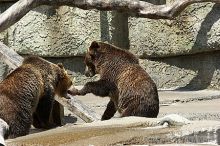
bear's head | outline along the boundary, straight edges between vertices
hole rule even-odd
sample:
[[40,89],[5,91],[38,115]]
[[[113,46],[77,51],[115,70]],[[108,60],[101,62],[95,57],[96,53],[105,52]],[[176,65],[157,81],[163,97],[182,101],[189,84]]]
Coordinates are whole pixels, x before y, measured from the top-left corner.
[[71,79],[67,72],[61,63],[59,63],[57,64],[58,68],[58,78],[57,85],[55,91],[58,96],[68,98],[67,96],[67,92],[68,90],[72,85],[73,84]]
[[114,62],[113,64],[124,63],[128,63],[139,64],[138,58],[134,55],[128,51],[120,48],[116,46],[103,42],[99,42],[93,41],[87,51],[85,57],[84,63],[86,64],[86,68],[85,75],[89,77],[91,77],[95,75],[100,73],[101,66],[109,63]]
[[[88,49],[86,53],[84,62],[86,65],[85,75],[88,77],[91,77],[95,75],[95,74],[99,74],[100,70],[99,68],[101,64],[106,63],[107,60],[108,62],[110,58],[111,59],[115,57],[119,57],[121,54],[119,50],[120,50],[119,48],[110,44],[102,42],[99,42],[93,41]],[[109,56],[109,59],[105,59],[103,58],[108,58]]]
[[84,62],[86,65],[85,75],[88,77],[92,77],[93,76],[97,73],[98,73],[95,65],[95,61],[98,60],[98,56],[99,57],[101,52],[100,51],[100,46],[98,42],[94,41],[95,42],[92,42],[86,53]]

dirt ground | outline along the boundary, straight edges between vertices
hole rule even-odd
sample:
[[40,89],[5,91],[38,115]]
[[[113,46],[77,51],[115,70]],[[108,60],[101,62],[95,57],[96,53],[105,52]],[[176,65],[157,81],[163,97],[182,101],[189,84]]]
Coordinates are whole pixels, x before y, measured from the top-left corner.
[[[190,120],[219,120],[220,122],[220,91],[212,90],[187,91],[181,91],[163,90],[159,90],[160,107],[160,111],[158,117],[161,117],[165,115],[172,114],[177,114],[185,117],[189,119]],[[92,94],[88,94],[85,96],[74,96],[78,99],[82,101],[82,102],[90,107],[99,114],[102,115],[104,111],[109,100],[108,96],[103,98],[95,96]],[[65,109],[66,113],[65,112],[67,123],[78,122],[84,122],[79,119],[74,118],[74,115],[66,110]],[[115,117],[116,117],[120,116],[116,113]],[[77,87],[80,88],[82,87]]]
[[[136,117],[117,118],[118,114],[115,115],[112,120],[103,121],[99,121],[91,123],[86,123],[66,109],[65,110],[65,119],[66,125],[62,127],[38,133],[30,134],[30,135],[6,141],[8,146],[28,146],[54,145],[52,146],[61,145],[94,146],[115,145],[119,146],[124,145],[149,145],[170,144],[174,145],[178,144],[197,145],[201,143],[208,145],[216,145],[220,139],[220,91],[207,90],[195,91],[177,91],[159,90],[160,106],[160,111],[157,119],[151,119]],[[188,125],[173,127],[153,127],[151,126],[158,122],[156,121],[165,115],[169,115],[170,114],[177,114],[185,117],[191,120],[193,122]],[[89,94],[85,96],[76,96],[76,98],[80,100],[85,104],[92,108],[96,112],[101,115],[104,111],[109,100],[108,96],[105,98],[97,97],[92,94]]]

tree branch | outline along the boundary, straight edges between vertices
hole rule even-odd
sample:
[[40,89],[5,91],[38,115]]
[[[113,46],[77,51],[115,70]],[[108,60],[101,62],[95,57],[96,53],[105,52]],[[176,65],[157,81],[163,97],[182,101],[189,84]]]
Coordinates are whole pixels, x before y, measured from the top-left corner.
[[216,3],[220,3],[220,0],[178,0],[173,3],[174,4],[166,5],[159,5],[147,4],[143,4],[143,9],[139,11],[138,16],[141,17],[153,19],[173,19],[179,15],[186,7],[192,4],[197,3],[209,2]]
[[84,121],[87,122],[91,122],[96,121],[101,119],[100,115],[96,114],[95,111],[94,111],[90,108],[84,104],[79,100],[75,98],[69,94],[66,95],[71,99],[69,99],[61,98],[57,96],[55,96],[55,100],[59,102],[60,104],[64,106],[70,111],[79,117]]
[[0,15],[0,32],[1,32],[9,27],[18,21],[31,10],[39,5],[36,4],[41,4],[36,0],[21,0],[17,2],[13,5]]
[[7,47],[7,46],[0,42],[0,60],[4,62],[10,67],[13,69],[14,69],[21,65],[23,60],[24,59],[13,50]]
[[220,0],[178,0],[173,3],[174,4],[168,5],[154,5],[150,3],[142,1],[136,0],[82,0],[20,0],[17,2],[8,9],[3,13],[0,16],[0,32],[6,29],[15,23],[31,10],[41,5],[59,6],[68,5],[66,6],[77,7],[85,10],[94,9],[95,9],[103,11],[109,11],[113,10],[122,11],[128,12],[133,14],[134,16],[139,17],[154,19],[172,19],[180,14],[187,6],[192,4],[194,3],[211,2],[216,3],[220,3]]

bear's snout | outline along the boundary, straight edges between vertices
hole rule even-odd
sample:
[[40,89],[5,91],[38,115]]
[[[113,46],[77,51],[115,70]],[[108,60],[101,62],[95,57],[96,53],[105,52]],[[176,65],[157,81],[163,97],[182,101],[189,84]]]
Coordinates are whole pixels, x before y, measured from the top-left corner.
[[86,66],[85,72],[85,76],[88,77],[93,77],[95,74],[95,72],[90,69],[87,67]]
[[76,95],[80,94],[79,93],[78,89],[77,89],[73,86],[72,86],[68,89],[67,93],[73,96]]

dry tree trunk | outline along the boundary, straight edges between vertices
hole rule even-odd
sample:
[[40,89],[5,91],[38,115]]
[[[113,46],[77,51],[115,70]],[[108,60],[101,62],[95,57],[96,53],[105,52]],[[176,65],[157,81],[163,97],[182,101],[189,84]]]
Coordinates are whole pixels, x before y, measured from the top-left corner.
[[134,16],[139,17],[154,19],[172,19],[180,14],[187,6],[192,4],[194,3],[211,2],[216,3],[220,3],[220,0],[176,0],[173,4],[167,5],[154,5],[150,3],[138,0],[20,0],[17,2],[8,9],[3,13],[0,16],[0,32],[6,29],[15,23],[31,10],[41,5],[60,6],[65,5],[69,6],[76,7],[86,10],[93,9],[95,9],[103,11],[109,11],[114,10],[121,11],[125,11],[133,14]]

